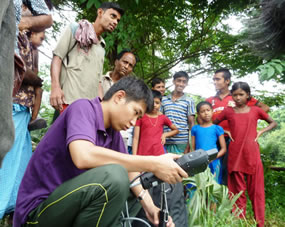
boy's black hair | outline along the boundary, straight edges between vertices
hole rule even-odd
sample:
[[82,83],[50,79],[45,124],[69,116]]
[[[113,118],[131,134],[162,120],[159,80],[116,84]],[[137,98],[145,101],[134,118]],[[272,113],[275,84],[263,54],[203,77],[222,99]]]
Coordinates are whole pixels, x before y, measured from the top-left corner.
[[134,55],[136,61],[135,66],[138,61],[139,63],[139,60],[137,56],[129,49],[124,49],[116,56],[116,60],[120,60],[123,56],[125,53],[130,53]]
[[160,92],[156,90],[152,90],[153,98],[157,98],[161,100],[160,101],[162,100],[162,96],[161,92]]
[[207,101],[202,101],[198,103],[196,107],[197,113],[199,113],[201,108],[203,105],[207,105],[210,106],[211,109],[213,109],[211,104]]
[[153,109],[154,102],[153,101],[153,96],[150,88],[145,84],[143,80],[137,78],[132,76],[126,76],[128,77],[124,77],[114,84],[107,92],[103,98],[103,101],[107,101],[111,99],[111,98],[116,92],[121,90],[125,91],[126,95],[126,100],[129,101],[137,101],[135,102],[143,101],[146,105],[147,107],[146,112],[151,112]]
[[99,8],[102,8],[104,11],[108,9],[113,9],[119,12],[119,13],[122,17],[124,15],[124,11],[120,6],[118,3],[110,2],[103,2],[100,6]]
[[189,75],[184,71],[178,71],[180,72],[176,72],[173,77],[174,80],[180,77],[185,77],[187,80],[188,82],[189,78]]
[[159,78],[155,78],[151,81],[151,85],[153,89],[154,88],[156,84],[165,83],[165,81],[163,79]]
[[228,80],[231,81],[231,74],[229,70],[230,69],[225,68],[221,68],[217,70],[216,69],[215,74],[220,73],[221,73],[222,71],[223,75],[224,80]]
[[231,92],[232,93],[235,91],[240,88],[241,89],[247,93],[249,95],[248,100],[252,99],[251,98],[251,91],[249,86],[248,83],[244,82],[240,82],[242,81],[234,83],[232,87]]

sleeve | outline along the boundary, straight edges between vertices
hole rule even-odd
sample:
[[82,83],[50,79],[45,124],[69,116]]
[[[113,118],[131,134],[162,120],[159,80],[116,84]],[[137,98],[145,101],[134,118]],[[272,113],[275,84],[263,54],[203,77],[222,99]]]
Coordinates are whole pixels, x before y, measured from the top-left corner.
[[53,55],[55,55],[62,59],[63,60],[66,56],[69,50],[71,49],[75,42],[75,39],[74,39],[72,34],[71,25],[67,27],[61,36],[54,50],[53,51]]
[[34,16],[43,15],[49,15],[50,13],[50,11],[47,6],[44,0],[28,0],[26,1],[27,5],[27,6],[31,12]]
[[226,108],[218,115],[216,119],[218,119],[220,122],[224,120],[227,120],[228,109],[230,109],[228,107]]
[[189,99],[188,102],[188,116],[195,115],[195,104],[193,99]]
[[224,134],[224,131],[222,127],[218,125],[216,125],[216,132],[218,137]]
[[191,136],[195,136],[196,138],[197,126],[198,125],[194,125],[191,130]]
[[142,121],[142,117],[140,120],[139,118],[136,122],[136,125],[134,126],[138,126],[141,127]]
[[258,107],[256,107],[256,109],[258,112],[259,119],[263,120],[267,120],[269,117],[269,115],[262,109]]
[[96,132],[97,134],[96,121],[94,111],[91,104],[89,100],[83,99],[76,101],[69,106],[65,111],[66,111],[66,144],[67,147],[72,141],[77,140],[85,140],[89,141],[95,145],[96,145],[95,137],[96,138],[97,137]]
[[169,118],[167,116],[163,115],[164,117],[164,125],[168,126],[169,127],[173,124]]
[[251,98],[247,103],[248,106],[256,106],[258,104],[258,100],[252,97]]

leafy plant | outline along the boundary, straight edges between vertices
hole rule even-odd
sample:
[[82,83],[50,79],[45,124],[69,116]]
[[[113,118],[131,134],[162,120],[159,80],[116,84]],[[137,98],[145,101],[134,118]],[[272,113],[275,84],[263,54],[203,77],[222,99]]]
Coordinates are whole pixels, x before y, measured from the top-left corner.
[[285,83],[285,76],[284,78],[285,70],[285,62],[284,57],[283,55],[283,59],[273,59],[264,64],[261,65],[257,67],[260,73],[260,81],[265,81],[273,79],[277,81],[278,82]]
[[[186,184],[191,184],[194,186],[189,189],[190,194],[192,194],[192,198],[190,199],[188,204],[189,214],[189,227],[196,226],[255,226],[255,222],[250,224],[248,221],[242,219],[236,218],[241,212],[238,208],[232,214],[232,209],[236,201],[242,192],[236,195],[231,199],[229,199],[229,194],[228,190],[226,186],[220,185],[215,181],[213,176],[209,168],[204,172],[188,178],[183,182]],[[213,204],[216,204],[216,209],[211,208]]]

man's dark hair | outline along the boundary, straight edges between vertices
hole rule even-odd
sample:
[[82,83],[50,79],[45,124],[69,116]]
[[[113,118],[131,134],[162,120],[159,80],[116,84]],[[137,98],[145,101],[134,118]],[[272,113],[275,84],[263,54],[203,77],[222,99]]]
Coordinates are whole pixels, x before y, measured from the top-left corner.
[[129,53],[133,54],[135,58],[136,61],[135,66],[136,64],[139,60],[137,56],[129,49],[124,49],[116,56],[116,60],[120,60],[123,56],[124,54]]
[[197,113],[199,113],[202,106],[206,105],[210,106],[211,109],[213,109],[211,104],[207,101],[202,101],[198,103],[196,107]]
[[216,69],[215,74],[219,73],[223,73],[223,76],[224,80],[228,80],[231,81],[231,74],[229,70],[230,69],[224,68],[222,68],[217,70]]
[[128,77],[124,77],[114,84],[107,92],[103,98],[103,101],[107,101],[111,99],[111,98],[116,92],[121,90],[125,91],[126,95],[126,99],[129,103],[129,101],[133,101],[137,102],[142,101],[146,104],[147,107],[146,112],[151,112],[153,108],[154,103],[153,102],[153,96],[150,88],[145,84],[143,80],[137,78],[132,76],[126,76]]
[[165,83],[163,79],[159,78],[155,78],[151,81],[151,85],[153,89],[154,88],[156,84]]
[[99,8],[102,8],[104,11],[108,9],[113,9],[119,12],[119,13],[122,17],[124,15],[124,11],[120,6],[118,3],[110,2],[103,2],[100,6]]
[[160,92],[156,90],[152,90],[153,98],[157,98],[161,100],[160,101],[162,100],[162,96],[161,92]]
[[234,83],[232,87],[231,92],[232,93],[238,89],[240,88],[241,89],[247,93],[249,95],[248,100],[252,99],[251,98],[251,91],[249,86],[248,83],[244,82],[237,82],[235,83]]
[[189,78],[189,75],[184,71],[178,71],[180,72],[176,72],[173,77],[174,80],[181,77],[185,77],[187,80],[188,82]]

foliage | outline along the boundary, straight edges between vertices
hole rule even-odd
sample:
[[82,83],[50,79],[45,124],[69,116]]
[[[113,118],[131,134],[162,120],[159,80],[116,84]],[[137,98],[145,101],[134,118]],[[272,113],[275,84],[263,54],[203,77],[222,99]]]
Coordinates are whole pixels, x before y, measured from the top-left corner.
[[[193,177],[186,178],[183,184],[191,184],[195,187],[188,189],[192,196],[188,204],[189,214],[189,226],[255,226],[254,223],[249,224],[246,220],[242,220],[235,217],[241,212],[237,209],[234,213],[231,213],[233,207],[236,200],[242,192],[234,196],[230,201],[228,194],[228,190],[225,186],[217,184],[208,167],[207,170],[202,173],[198,174]],[[215,211],[210,207],[215,203],[217,207]]]
[[[117,53],[124,48],[129,48],[137,54],[140,60],[135,70],[136,74],[147,82],[156,77],[168,78],[170,75],[170,70],[181,63],[191,75],[193,77],[203,73],[211,71],[221,66],[228,67],[234,70],[236,75],[242,76],[254,71],[256,71],[256,67],[261,64],[260,59],[249,55],[247,47],[239,42],[243,35],[232,35],[228,24],[221,22],[233,15],[241,15],[252,1],[248,0],[244,1],[236,1],[218,0],[214,1],[202,0],[196,0],[192,1],[186,0],[164,0],[160,1],[152,0],[147,1],[119,0],[117,1],[126,11],[125,15],[122,17],[117,29],[111,34],[105,35],[107,56],[108,60],[105,63],[105,70],[108,70],[109,66],[113,64]],[[96,10],[99,4],[100,0],[58,0],[54,3],[58,8],[66,3],[79,12],[78,19],[83,18],[94,21],[96,17]]]
[[261,65],[257,67],[260,72],[260,81],[264,81],[273,79],[278,82],[281,83],[285,83],[285,56],[283,56],[282,59],[273,59],[264,64]]

